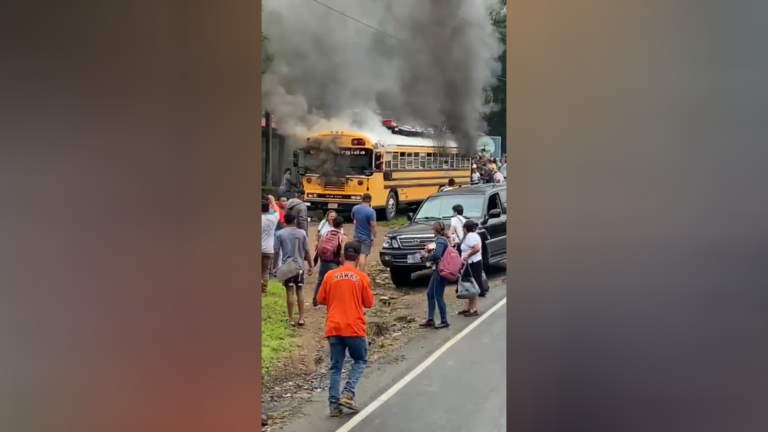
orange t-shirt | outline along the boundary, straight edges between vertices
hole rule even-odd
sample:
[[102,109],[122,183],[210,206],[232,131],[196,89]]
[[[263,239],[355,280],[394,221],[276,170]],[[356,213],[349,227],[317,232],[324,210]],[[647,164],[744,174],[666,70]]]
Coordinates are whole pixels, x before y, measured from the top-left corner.
[[374,302],[373,293],[368,275],[351,266],[343,266],[326,273],[317,297],[318,302],[327,305],[326,331],[324,337],[338,336],[347,337],[367,337],[367,324],[363,309],[372,307]]

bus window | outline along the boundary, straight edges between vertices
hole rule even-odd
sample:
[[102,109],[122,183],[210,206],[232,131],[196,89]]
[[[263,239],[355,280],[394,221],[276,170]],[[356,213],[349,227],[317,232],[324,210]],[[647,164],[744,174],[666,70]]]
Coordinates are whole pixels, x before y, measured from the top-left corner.
[[428,169],[432,169],[433,167],[433,153],[428,153],[426,156],[426,168]]
[[413,160],[414,154],[409,152],[410,153],[406,153],[406,169],[413,169],[414,167]]
[[392,152],[385,152],[385,169],[390,170],[392,167]]
[[420,153],[419,156],[419,168],[421,169],[425,169],[426,167],[426,154],[424,153]]
[[400,152],[399,155],[399,169],[405,169],[406,167],[406,153],[404,152]]

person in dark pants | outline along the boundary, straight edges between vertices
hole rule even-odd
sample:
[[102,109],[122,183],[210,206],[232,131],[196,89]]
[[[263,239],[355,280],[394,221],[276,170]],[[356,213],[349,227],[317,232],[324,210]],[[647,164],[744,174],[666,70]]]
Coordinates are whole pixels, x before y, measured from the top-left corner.
[[[433,264],[433,270],[427,291],[428,309],[428,319],[420,324],[421,327],[432,327],[436,329],[441,329],[449,327],[446,304],[444,298],[445,289],[447,285],[447,281],[439,274],[438,265],[445,252],[450,246],[449,240],[447,239],[445,225],[439,221],[434,223],[433,228],[435,236],[436,234],[435,250],[424,257],[426,261]],[[434,319],[436,305],[441,317],[441,322],[436,325]]]
[[[373,307],[374,297],[368,275],[356,268],[361,252],[361,245],[356,242],[345,243],[343,250],[344,264],[340,267],[329,271],[323,280],[318,296],[318,302],[327,306],[326,327],[324,337],[328,340],[330,352],[329,385],[329,401],[330,415],[334,417],[342,415],[342,407],[355,411],[357,407],[354,400],[358,383],[361,378],[367,364],[367,324],[364,311]],[[340,395],[342,369],[347,352],[353,361],[348,379]]]
[[[341,216],[337,215],[332,221],[332,229],[324,234],[320,239],[318,243],[318,250],[315,259],[315,266],[319,262],[318,278],[313,297],[313,306],[317,308],[318,304],[317,297],[322,283],[327,272],[337,268],[344,263],[344,258],[342,253],[343,247],[348,240],[342,231],[344,220]],[[330,246],[325,243],[333,243],[335,246],[331,256],[321,256],[327,253],[324,251]]]

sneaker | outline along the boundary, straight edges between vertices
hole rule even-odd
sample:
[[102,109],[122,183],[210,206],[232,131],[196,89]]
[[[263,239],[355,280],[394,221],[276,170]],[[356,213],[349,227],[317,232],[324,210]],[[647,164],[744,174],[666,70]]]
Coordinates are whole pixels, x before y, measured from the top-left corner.
[[354,396],[347,392],[345,392],[342,397],[341,404],[344,407],[353,411],[357,411],[358,409],[354,401]]
[[343,410],[342,407],[331,407],[329,413],[330,417],[338,417],[342,415],[343,414]]

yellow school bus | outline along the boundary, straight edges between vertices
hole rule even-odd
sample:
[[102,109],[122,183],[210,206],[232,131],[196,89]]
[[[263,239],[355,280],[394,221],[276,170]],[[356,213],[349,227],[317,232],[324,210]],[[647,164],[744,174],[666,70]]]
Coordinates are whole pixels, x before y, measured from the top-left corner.
[[390,133],[375,137],[368,134],[352,131],[329,131],[314,134],[308,137],[306,146],[293,152],[294,164],[300,176],[309,209],[314,210],[347,212],[362,201],[363,194],[368,193],[372,196],[372,207],[378,211],[380,219],[393,220],[399,206],[417,206],[451,179],[455,180],[457,186],[469,185],[471,178],[471,158],[460,156],[456,142],[431,138],[429,134],[398,126],[392,121],[386,120],[382,123]]

